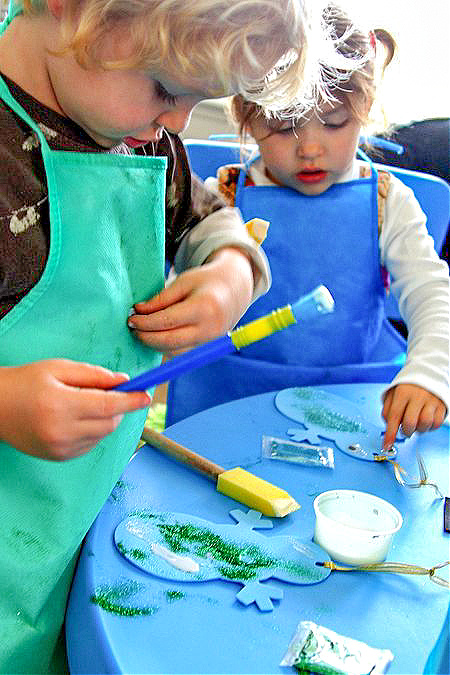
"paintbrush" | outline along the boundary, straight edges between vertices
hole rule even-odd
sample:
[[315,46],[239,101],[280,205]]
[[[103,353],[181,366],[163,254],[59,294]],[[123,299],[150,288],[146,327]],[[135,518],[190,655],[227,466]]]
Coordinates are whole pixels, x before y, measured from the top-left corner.
[[142,391],[177,377],[184,373],[218,359],[300,321],[309,321],[334,311],[334,301],[328,289],[322,284],[292,304],[287,305],[235,329],[227,334],[181,354],[159,366],[112,388],[121,391]]
[[299,509],[300,505],[284,490],[262,479],[239,467],[228,470],[199,455],[151,428],[145,427],[142,436],[143,440],[164,453],[203,474],[215,482],[218,491],[270,517],[283,517],[290,513]]

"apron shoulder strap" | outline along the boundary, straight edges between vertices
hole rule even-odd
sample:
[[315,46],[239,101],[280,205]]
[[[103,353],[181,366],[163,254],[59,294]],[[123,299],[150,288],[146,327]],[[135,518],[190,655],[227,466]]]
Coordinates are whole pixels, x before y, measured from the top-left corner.
[[[378,187],[377,192],[377,204],[378,226],[378,239],[380,238],[383,226],[385,202],[389,191],[391,175],[388,171],[382,170],[378,170],[377,175],[377,183]],[[390,292],[390,276],[388,271],[384,266],[380,266],[380,269],[382,281],[387,297]],[[360,178],[367,178],[371,172],[371,168],[369,164],[360,164]]]
[[386,199],[389,191],[391,174],[388,171],[380,170],[378,172],[378,236],[380,237],[382,229],[384,217],[384,211]]
[[[377,202],[378,206],[378,236],[380,238],[383,224],[385,203],[389,191],[391,174],[387,171],[383,170],[378,170],[377,174],[378,190],[378,198]],[[369,164],[360,164],[360,178],[369,178],[371,173],[371,168]]]

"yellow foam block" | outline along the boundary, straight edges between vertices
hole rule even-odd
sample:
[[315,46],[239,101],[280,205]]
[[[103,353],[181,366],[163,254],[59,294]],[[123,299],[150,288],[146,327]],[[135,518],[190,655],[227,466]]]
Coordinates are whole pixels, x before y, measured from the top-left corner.
[[219,473],[217,480],[217,490],[222,493],[262,513],[267,516],[278,517],[282,517],[300,508],[299,504],[284,490],[238,467]]

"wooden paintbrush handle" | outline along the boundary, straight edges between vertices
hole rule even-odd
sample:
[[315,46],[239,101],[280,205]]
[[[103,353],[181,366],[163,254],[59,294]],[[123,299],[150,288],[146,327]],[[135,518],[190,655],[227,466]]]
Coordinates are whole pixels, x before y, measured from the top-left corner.
[[204,474],[212,480],[217,481],[218,476],[226,470],[224,468],[210,461],[160,433],[150,428],[145,427],[141,437],[144,441],[173,458]]

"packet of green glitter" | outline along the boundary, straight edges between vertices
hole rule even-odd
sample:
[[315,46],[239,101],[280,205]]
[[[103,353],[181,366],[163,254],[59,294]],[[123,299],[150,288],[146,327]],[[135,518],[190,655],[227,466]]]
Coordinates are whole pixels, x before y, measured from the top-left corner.
[[269,436],[262,436],[262,457],[305,465],[329,468],[334,468],[334,453],[331,447],[313,445],[306,443],[285,440]]
[[385,673],[394,656],[390,650],[374,648],[360,641],[340,635],[331,630],[310,621],[300,622],[280,666],[293,666],[301,673],[316,673],[322,675],[379,675]]

